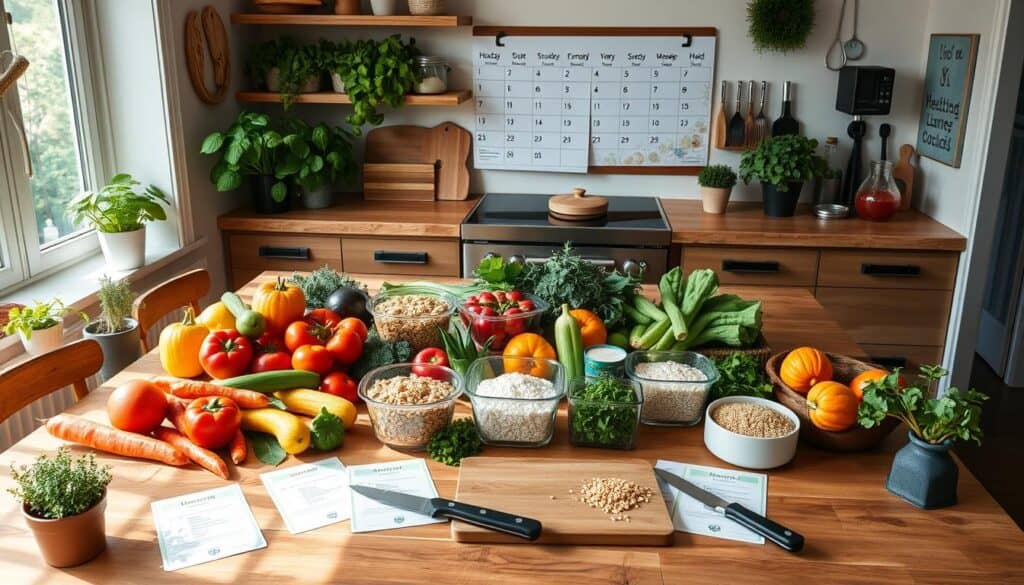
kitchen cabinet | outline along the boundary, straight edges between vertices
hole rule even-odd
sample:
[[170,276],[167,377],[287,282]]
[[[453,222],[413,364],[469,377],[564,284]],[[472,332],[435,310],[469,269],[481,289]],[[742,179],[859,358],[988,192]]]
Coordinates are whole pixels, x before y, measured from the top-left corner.
[[813,289],[817,278],[819,251],[811,249],[795,249],[780,247],[700,246],[700,245],[684,247],[682,258],[682,268],[688,273],[697,268],[712,268],[718,273],[720,283],[734,285],[785,286]]
[[343,261],[346,271],[354,273],[414,275],[425,276],[460,276],[460,242],[456,239],[435,240],[392,238],[343,238],[342,243]]
[[265,270],[302,271],[310,271],[322,266],[327,265],[337,270],[343,270],[341,239],[337,237],[321,236],[291,235],[265,233],[263,234],[230,234],[225,237],[225,246],[231,278],[231,286],[236,287],[240,286]]

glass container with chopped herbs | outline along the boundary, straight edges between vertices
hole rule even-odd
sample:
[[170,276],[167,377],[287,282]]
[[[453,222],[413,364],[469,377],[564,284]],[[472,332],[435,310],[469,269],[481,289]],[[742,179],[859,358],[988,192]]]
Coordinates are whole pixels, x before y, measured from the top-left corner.
[[630,379],[607,376],[577,378],[571,386],[569,394],[569,419],[570,441],[573,445],[581,446],[629,450],[634,448],[643,400],[643,393],[640,385]]

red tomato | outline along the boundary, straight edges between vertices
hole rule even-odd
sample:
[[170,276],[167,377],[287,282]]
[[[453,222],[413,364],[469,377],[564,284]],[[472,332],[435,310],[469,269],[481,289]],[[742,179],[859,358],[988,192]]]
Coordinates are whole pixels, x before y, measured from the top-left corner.
[[200,363],[205,372],[215,379],[222,379],[237,376],[246,372],[252,359],[253,349],[249,339],[232,329],[212,331],[207,335],[200,350]]
[[514,290],[507,293],[508,300],[514,302],[518,302],[523,300],[526,298],[522,292]]
[[334,358],[327,348],[321,345],[302,345],[295,350],[291,359],[291,364],[293,369],[311,371],[323,375],[330,371],[334,364]]
[[150,382],[142,380],[134,380],[124,384],[113,391],[108,398],[107,407],[108,416],[113,426],[119,429],[132,432],[147,434],[161,424],[165,417],[167,408],[167,400],[165,394]]
[[329,309],[323,308],[319,308],[311,311],[305,315],[303,319],[308,323],[313,324],[322,325],[327,327],[333,329],[342,321],[341,317],[335,312]]
[[351,330],[339,330],[327,343],[326,347],[338,362],[343,366],[348,366],[358,360],[362,352],[363,344],[363,340],[358,333]]
[[413,360],[412,373],[418,376],[434,378],[440,380],[447,380],[447,373],[438,366],[448,367],[449,363],[448,358],[444,350],[434,347],[428,347],[417,353]]
[[342,320],[335,329],[335,331],[348,330],[357,333],[361,340],[364,341],[368,338],[368,328],[364,322],[358,318],[354,317],[349,317]]
[[286,352],[280,351],[271,353],[265,353],[256,357],[252,364],[251,371],[255,373],[270,371],[287,370],[292,369],[291,362],[291,355]]
[[344,372],[332,372],[324,377],[319,388],[323,392],[344,398],[355,405],[359,400],[357,389],[357,384],[353,378]]
[[256,341],[254,347],[255,355],[260,355],[270,353],[282,352],[286,349],[282,338],[269,332],[264,332]]
[[239,429],[242,415],[235,402],[228,398],[224,397],[211,396],[194,399],[188,406],[184,416],[184,427],[183,431],[194,444],[209,449],[218,449],[229,444]]
[[324,324],[313,321],[304,320],[294,322],[289,325],[285,332],[284,342],[288,350],[293,352],[299,347],[305,345],[324,345],[330,338],[333,333],[331,327]]

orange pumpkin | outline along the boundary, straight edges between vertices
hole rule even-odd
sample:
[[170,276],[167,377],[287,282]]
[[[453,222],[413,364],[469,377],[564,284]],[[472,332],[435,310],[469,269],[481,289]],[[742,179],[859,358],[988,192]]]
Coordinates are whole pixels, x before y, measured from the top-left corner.
[[864,390],[869,383],[879,381],[889,373],[879,369],[871,369],[860,373],[851,380],[849,386],[860,402],[863,397]]
[[585,309],[572,309],[569,314],[576,320],[579,325],[584,348],[594,345],[604,344],[607,340],[607,330],[602,320],[594,313]]
[[779,373],[780,379],[793,390],[801,394],[806,394],[816,384],[823,381],[828,381],[832,379],[832,365],[828,357],[822,351],[809,347],[800,347],[791,351],[782,362]]
[[542,360],[535,361],[515,360],[504,360],[504,367],[507,372],[517,372],[545,378],[548,374],[548,364],[544,360],[553,360],[557,358],[556,350],[542,336],[535,333],[522,333],[512,338],[506,345],[502,355],[506,357],[533,358],[542,358]]
[[279,277],[274,281],[263,282],[253,295],[251,306],[253,310],[263,315],[266,321],[268,331],[279,334],[284,332],[289,324],[302,319],[305,311],[305,297],[300,288],[294,285],[286,284],[283,278]]
[[857,396],[848,386],[832,381],[826,381],[815,384],[807,394],[808,415],[812,423],[818,428],[828,431],[843,431],[850,428],[856,423],[859,404]]

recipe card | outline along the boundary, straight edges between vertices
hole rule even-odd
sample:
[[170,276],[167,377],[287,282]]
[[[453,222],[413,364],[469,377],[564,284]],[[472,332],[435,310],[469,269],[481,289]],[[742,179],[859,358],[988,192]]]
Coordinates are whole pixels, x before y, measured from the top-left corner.
[[[348,466],[348,478],[350,486],[361,485],[428,498],[439,497],[425,462],[421,459],[408,459],[399,461],[355,466]],[[350,490],[352,519],[351,524],[351,533],[367,532],[446,522],[445,518],[436,518],[388,506]]]
[[151,506],[165,572],[171,571],[267,547],[266,542],[238,483],[236,483],[228,486],[152,502]]
[[335,456],[312,463],[294,466],[260,474],[261,479],[290,532],[296,534],[350,519],[350,500],[346,467]]
[[[712,467],[701,466],[663,460],[659,460],[655,467],[675,474],[731,503],[738,503],[764,517],[766,511],[767,489],[767,475]],[[713,509],[668,484],[659,478],[659,484],[671,515],[676,530],[690,533],[759,544],[765,544],[764,538],[720,514]]]

